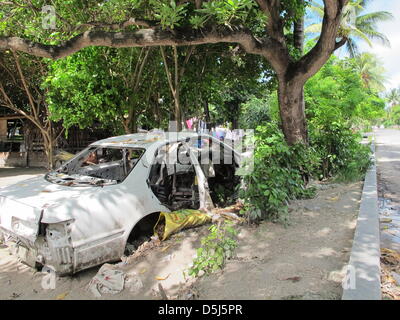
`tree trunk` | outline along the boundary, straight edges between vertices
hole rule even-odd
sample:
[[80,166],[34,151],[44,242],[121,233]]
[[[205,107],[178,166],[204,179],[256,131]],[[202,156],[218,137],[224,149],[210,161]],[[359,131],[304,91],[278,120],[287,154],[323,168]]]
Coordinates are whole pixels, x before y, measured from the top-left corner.
[[303,55],[304,45],[304,36],[305,38],[304,29],[304,17],[303,15],[300,19],[295,22],[294,23],[294,47],[300,51]]
[[47,158],[47,169],[52,170],[54,167],[54,147],[51,135],[49,136],[43,132],[42,131],[43,143],[44,147],[46,156]]
[[176,88],[176,92],[174,96],[174,119],[177,123],[177,130],[179,133],[182,129],[182,116],[180,102],[180,95],[179,88]]
[[209,104],[207,100],[205,100],[204,103],[204,108],[205,120],[207,124],[207,128],[209,129],[211,128],[208,128],[210,121],[210,119]]
[[308,144],[308,136],[305,113],[304,89],[303,84],[298,81],[286,81],[284,77],[279,77],[278,97],[280,108],[280,115],[282,123],[282,127],[285,137],[285,138],[289,145],[292,145],[296,143],[301,143]]

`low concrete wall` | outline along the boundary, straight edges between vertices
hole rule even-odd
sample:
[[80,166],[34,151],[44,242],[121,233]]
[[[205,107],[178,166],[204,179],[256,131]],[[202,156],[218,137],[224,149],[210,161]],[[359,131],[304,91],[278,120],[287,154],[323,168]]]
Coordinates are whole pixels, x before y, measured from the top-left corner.
[[[27,152],[0,152],[0,167],[27,167]],[[29,152],[29,167],[46,167],[47,162],[45,154],[42,152]]]
[[342,298],[344,300],[382,300],[381,289],[380,256],[380,236],[377,187],[377,179],[375,159],[375,146],[371,145],[374,153],[373,160],[373,164],[366,174],[362,196],[360,209],[353,243],[345,287]]

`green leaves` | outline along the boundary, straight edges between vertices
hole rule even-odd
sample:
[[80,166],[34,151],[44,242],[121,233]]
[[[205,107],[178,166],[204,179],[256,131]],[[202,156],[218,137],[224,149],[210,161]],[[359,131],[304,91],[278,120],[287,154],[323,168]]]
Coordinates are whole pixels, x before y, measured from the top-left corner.
[[204,14],[208,18],[212,17],[219,24],[224,24],[229,25],[234,22],[245,22],[250,14],[256,7],[256,3],[251,0],[217,0],[215,1],[203,2],[203,7],[195,11]]
[[193,262],[193,266],[189,270],[189,275],[196,277],[200,272],[204,272],[207,274],[211,273],[223,268],[227,259],[232,257],[237,246],[236,236],[237,232],[233,226],[232,222],[226,220],[221,224],[216,225],[214,224],[209,227],[209,234],[201,239],[201,243],[202,247],[198,248],[196,257]]
[[187,2],[179,5],[176,4],[175,0],[167,1],[153,0],[149,2],[154,6],[155,10],[155,17],[160,20],[160,22],[163,28],[167,28],[174,29],[174,27],[180,26],[180,22],[184,18],[187,11]]
[[198,15],[193,15],[195,16],[191,16],[189,20],[190,24],[192,25],[194,29],[198,29],[204,27],[205,24],[208,19],[208,18],[205,14],[204,16]]
[[352,132],[350,125],[343,120],[339,118],[335,121],[328,121],[322,118],[318,118],[310,123],[311,143],[317,151],[322,163],[319,173],[320,179],[334,177],[341,181],[351,181],[360,179],[370,165],[370,147],[360,144],[360,135]]
[[286,205],[289,200],[297,198],[308,197],[313,194],[313,190],[304,188],[304,178],[310,177],[319,165],[319,160],[316,156],[314,150],[303,145],[298,145],[290,147],[286,144],[283,134],[275,122],[271,122],[266,125],[257,127],[256,136],[256,149],[254,157],[254,170],[252,174],[244,177],[245,187],[240,192],[240,197],[245,200],[247,214],[249,215],[250,220],[265,219],[287,223],[287,210]]

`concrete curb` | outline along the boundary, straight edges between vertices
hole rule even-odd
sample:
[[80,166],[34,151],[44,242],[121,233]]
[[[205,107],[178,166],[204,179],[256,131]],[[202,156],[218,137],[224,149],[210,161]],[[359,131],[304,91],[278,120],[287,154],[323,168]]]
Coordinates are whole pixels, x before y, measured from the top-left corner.
[[357,224],[347,273],[344,285],[342,300],[382,300],[381,289],[380,256],[380,238],[379,217],[378,204],[377,181],[375,154],[375,146],[373,142],[371,146],[373,153],[372,159],[373,163],[367,173],[365,179]]

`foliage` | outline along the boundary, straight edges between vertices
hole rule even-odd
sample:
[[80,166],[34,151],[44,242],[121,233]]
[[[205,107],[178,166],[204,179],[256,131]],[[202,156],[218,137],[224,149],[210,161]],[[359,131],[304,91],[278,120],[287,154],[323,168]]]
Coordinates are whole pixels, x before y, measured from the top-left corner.
[[381,92],[385,90],[385,84],[384,86],[385,78],[385,74],[386,70],[383,68],[383,64],[374,54],[368,53],[361,53],[363,54],[356,55],[354,59],[351,60],[352,66],[361,76],[363,83],[364,87],[371,91],[377,92]]
[[[51,63],[50,71],[43,86],[48,89],[47,100],[55,120],[63,120],[63,124],[67,129],[75,124],[83,128],[90,126],[95,122],[100,122],[102,126],[113,129],[115,134],[123,134],[123,124],[127,127],[125,131],[139,125],[148,125],[156,128],[160,123],[155,120],[155,115],[160,114],[160,118],[168,120],[168,99],[169,95],[164,72],[159,60],[159,56],[154,50],[148,53],[147,60],[142,57],[147,55],[144,50],[136,48],[122,49],[113,49],[101,47],[91,47],[80,51],[69,57]],[[159,105],[159,98],[163,98],[165,105]],[[128,124],[129,113],[135,115]]]
[[356,67],[358,58],[338,60],[332,57],[329,62],[324,66],[316,76],[309,80],[305,87],[306,105],[310,136],[310,144],[316,151],[321,161],[321,166],[315,174],[316,177],[322,179],[336,176],[341,180],[358,180],[369,166],[369,148],[360,144],[360,135],[352,131],[364,130],[378,119],[384,116],[385,103],[372,88],[366,88],[363,81],[362,72]]
[[[39,58],[33,58],[25,54],[21,54],[14,52],[7,51],[5,52],[0,52],[0,70],[2,77],[0,80],[0,106],[7,107],[10,111],[21,115],[34,126],[40,133],[47,160],[47,167],[52,169],[54,160],[53,157],[53,151],[58,135],[61,133],[58,125],[50,121],[50,112],[47,104],[45,101],[45,92],[40,86],[47,71],[47,61]],[[29,138],[26,134],[25,141],[33,140],[32,134]],[[30,126],[25,125],[25,129]],[[25,134],[29,130],[24,130]]]
[[315,155],[311,148],[304,148],[304,145],[288,146],[281,131],[276,123],[272,122],[263,126],[259,126],[256,131],[255,138],[255,142],[256,148],[254,156],[254,169],[251,175],[244,176],[245,187],[240,190],[240,197],[245,200],[246,206],[245,211],[250,212],[250,219],[261,219],[268,218],[272,220],[285,222],[285,215],[286,205],[289,200],[299,198],[312,196],[314,190],[305,188],[305,180],[312,174],[319,164],[319,160]]
[[242,192],[241,197],[245,200],[246,206],[245,211],[249,212],[251,218],[267,218],[280,221],[287,222],[286,203],[291,199],[308,196],[312,193],[305,188],[308,176],[317,179],[333,178],[340,181],[352,181],[361,178],[370,164],[370,150],[368,146],[360,144],[360,135],[358,131],[368,128],[384,116],[385,102],[372,87],[367,87],[362,76],[362,71],[357,66],[357,58],[340,60],[333,57],[314,77],[309,80],[305,87],[306,112],[309,126],[309,148],[302,145],[290,147],[284,142],[283,134],[275,123],[279,110],[276,106],[276,96],[270,95],[268,99],[262,100],[253,98],[242,106],[241,123],[254,125],[261,116],[257,112],[263,104],[265,115],[272,119],[269,124],[257,128],[256,135],[256,149],[254,157],[254,170],[252,175],[244,178],[246,187]]
[[271,112],[270,107],[270,102],[271,98],[269,97],[258,98],[253,96],[246,102],[241,105],[241,110],[240,117],[239,121],[241,129],[255,129],[259,125],[267,122],[271,120],[270,116]]
[[153,0],[149,2],[154,6],[156,12],[155,17],[160,20],[160,24],[165,28],[173,29],[177,26],[180,26],[180,22],[184,17],[187,11],[186,7],[187,5],[186,3],[177,5],[175,1],[173,0],[166,2],[158,0]]
[[112,123],[112,120],[123,115],[126,111],[121,104],[121,97],[124,96],[120,90],[122,86],[121,79],[115,76],[105,63],[104,56],[106,49],[102,48],[89,48],[79,52],[71,57],[53,62],[50,69],[50,73],[45,82],[44,87],[48,88],[49,92],[47,98],[52,113],[53,119],[59,119],[63,120],[63,125],[67,128],[77,124],[81,129],[92,125],[95,118],[105,125]]
[[[265,14],[260,11],[255,1],[251,0],[225,0],[203,1],[201,8],[195,9],[194,1],[190,2],[171,0],[111,0],[107,1],[91,0],[86,1],[76,0],[54,0],[50,3],[55,7],[56,17],[56,30],[42,28],[42,23],[47,13],[42,11],[42,7],[49,4],[47,0],[34,0],[27,3],[19,1],[6,3],[1,6],[0,17],[0,36],[17,35],[26,37],[32,40],[41,40],[47,43],[57,43],[68,39],[79,31],[84,30],[94,21],[100,21],[105,24],[116,23],[125,21],[132,17],[149,20],[159,21],[161,26],[166,29],[175,29],[179,27],[188,27],[199,28],[218,25],[227,25],[232,26],[243,25],[254,31],[263,30],[266,20]],[[299,0],[284,0],[282,4],[282,14],[285,24],[290,24],[296,18],[304,13],[304,9],[309,1]],[[25,21],[22,26],[21,21]]]
[[342,120],[331,121],[323,119],[315,119],[311,123],[311,139],[311,145],[314,146],[318,155],[321,160],[321,166],[317,172],[320,179],[336,176],[339,181],[352,181],[360,179],[370,165],[370,147],[360,143],[361,138],[359,133],[353,133],[349,125]]
[[227,259],[232,257],[237,246],[237,242],[235,238],[237,234],[237,232],[230,221],[225,221],[219,224],[214,224],[209,227],[209,234],[201,239],[201,247],[197,249],[197,255],[193,262],[193,266],[189,270],[189,275],[196,277],[202,271],[208,274],[223,268]]
[[400,105],[400,88],[392,88],[386,95],[386,99],[390,107],[397,106],[395,105]]
[[385,122],[384,123],[385,126],[391,126],[395,125],[400,126],[400,105],[395,105],[388,110]]
[[[314,119],[324,120],[332,122],[338,119],[342,119],[346,121],[357,119],[367,121],[367,127],[369,122],[373,122],[376,119],[384,116],[385,101],[371,88],[366,88],[364,84],[362,74],[356,66],[356,59],[346,59],[340,60],[333,57],[328,62],[315,76],[308,81],[305,87],[305,96],[307,117],[311,121]],[[362,121],[357,122],[362,124]]]

